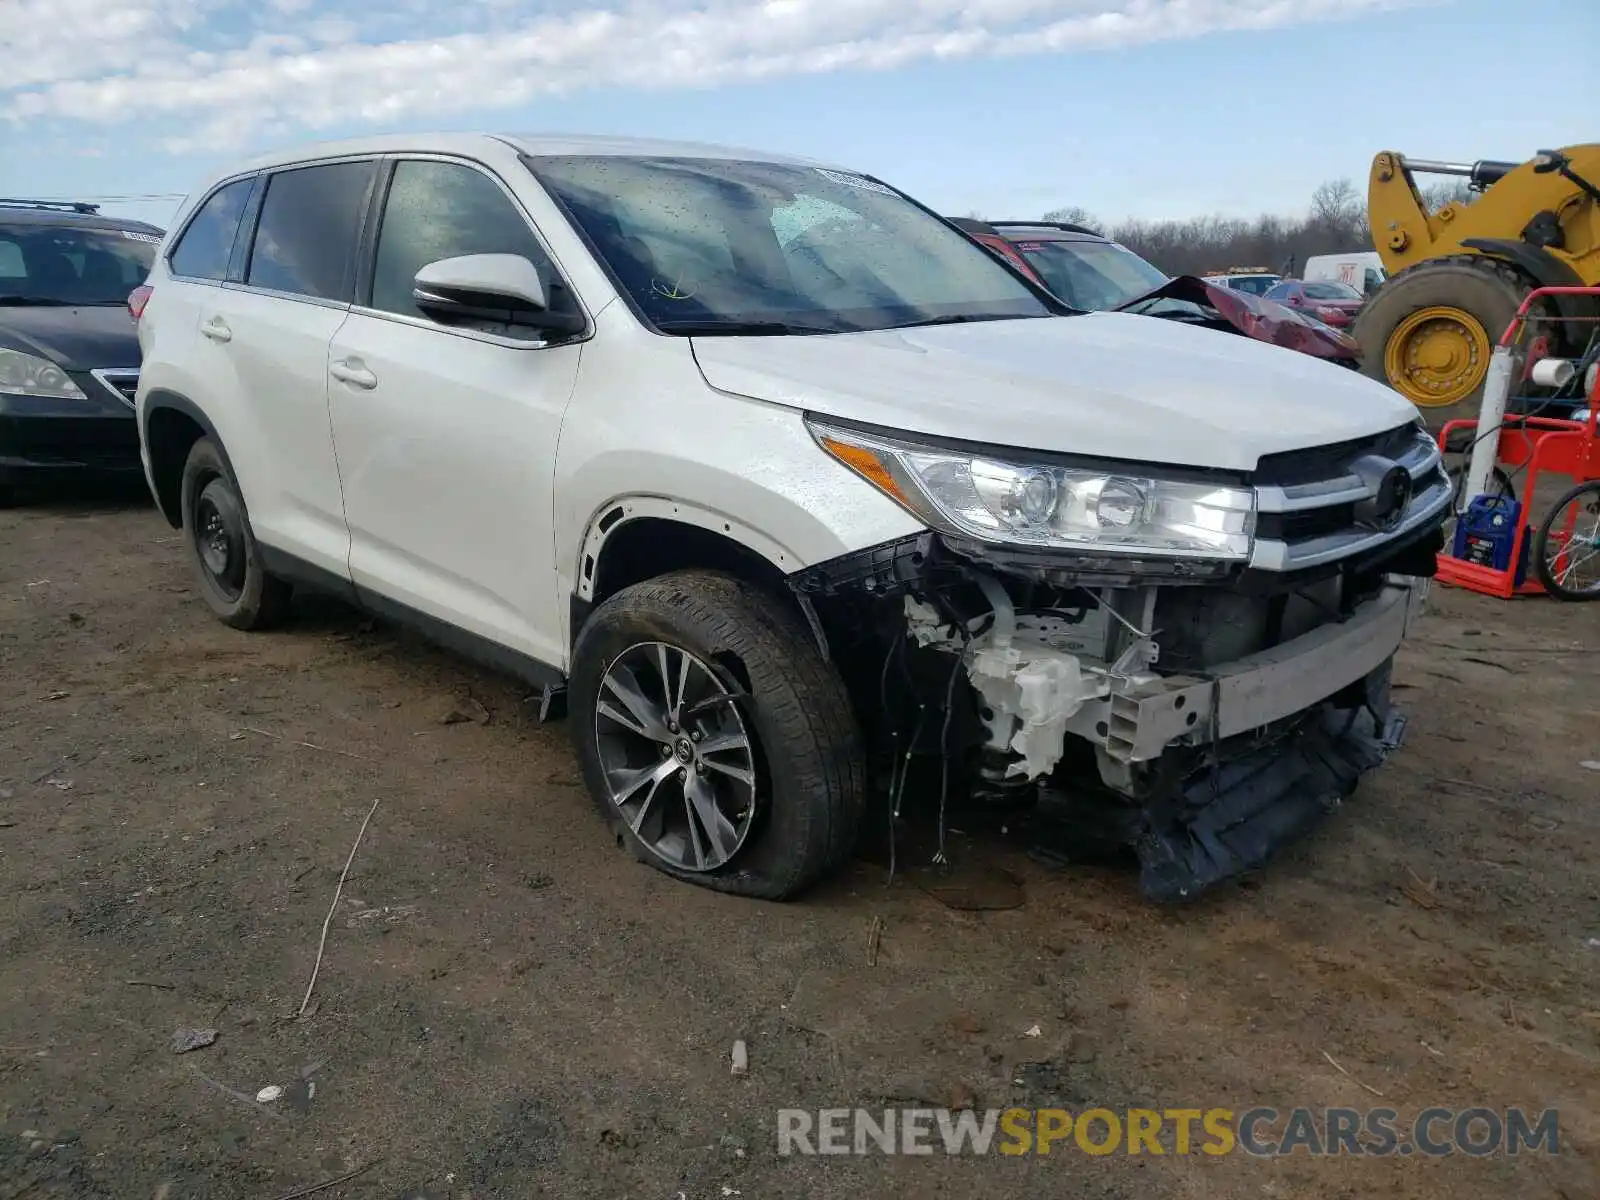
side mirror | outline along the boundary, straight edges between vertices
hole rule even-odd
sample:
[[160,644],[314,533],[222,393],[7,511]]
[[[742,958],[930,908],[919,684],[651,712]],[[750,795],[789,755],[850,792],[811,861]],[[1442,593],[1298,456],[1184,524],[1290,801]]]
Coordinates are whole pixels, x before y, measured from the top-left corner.
[[562,334],[576,334],[585,327],[581,314],[551,310],[547,292],[536,267],[523,256],[510,254],[479,254],[440,259],[421,268],[414,277],[413,300],[422,311],[445,322],[471,320],[522,326]]

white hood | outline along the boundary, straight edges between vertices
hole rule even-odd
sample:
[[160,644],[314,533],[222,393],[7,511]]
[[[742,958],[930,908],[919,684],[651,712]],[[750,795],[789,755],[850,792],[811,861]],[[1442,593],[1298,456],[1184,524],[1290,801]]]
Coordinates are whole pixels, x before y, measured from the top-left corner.
[[1245,337],[1153,317],[1115,313],[1094,313],[1075,317],[1009,320],[836,335],[694,338],[694,354],[709,385],[731,393],[891,429],[999,445],[1187,466],[1249,470],[1266,454],[1339,442],[1386,431],[1416,418],[1416,409],[1396,392],[1349,369]]

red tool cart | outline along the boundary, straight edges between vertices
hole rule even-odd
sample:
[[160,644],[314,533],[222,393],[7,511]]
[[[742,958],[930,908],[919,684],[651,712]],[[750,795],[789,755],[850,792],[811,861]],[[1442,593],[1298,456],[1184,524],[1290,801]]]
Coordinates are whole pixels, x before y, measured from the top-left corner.
[[[1464,443],[1477,457],[1479,487],[1464,480],[1454,537],[1439,558],[1438,581],[1504,599],[1523,594],[1549,594],[1566,600],[1600,600],[1600,437],[1596,436],[1600,407],[1600,372],[1591,365],[1600,354],[1600,324],[1593,319],[1529,313],[1540,300],[1555,297],[1592,297],[1600,306],[1600,287],[1543,287],[1530,292],[1498,343],[1478,419],[1449,421],[1438,433],[1441,450]],[[1537,361],[1541,338],[1529,339],[1529,374],[1540,383],[1575,377],[1580,419],[1505,412],[1513,367],[1534,328],[1560,320],[1583,320],[1592,330],[1586,353],[1574,364],[1569,360]],[[1571,484],[1535,526],[1532,518],[1541,481],[1551,476],[1565,477]],[[1487,459],[1493,449],[1495,470],[1489,475]]]

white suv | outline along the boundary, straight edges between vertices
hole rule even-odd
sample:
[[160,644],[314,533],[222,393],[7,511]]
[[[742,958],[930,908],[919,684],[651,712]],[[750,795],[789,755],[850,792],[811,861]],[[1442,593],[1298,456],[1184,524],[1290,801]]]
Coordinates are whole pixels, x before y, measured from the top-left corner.
[[1412,408],[1386,387],[1286,349],[1172,323],[1067,309],[925,208],[871,176],[778,155],[621,140],[438,134],[320,145],[259,160],[217,177],[190,198],[135,298],[144,360],[137,401],[145,470],[163,513],[184,535],[208,604],[231,626],[255,629],[283,618],[292,586],[325,588],[562,695],[587,786],[622,844],[675,876],[748,896],[789,897],[845,861],[864,823],[900,809],[913,756],[934,763],[935,804],[1027,805],[1138,850],[1149,895],[1179,897],[1253,865],[1339,799],[1394,740],[1387,671],[1432,566],[1450,489]]

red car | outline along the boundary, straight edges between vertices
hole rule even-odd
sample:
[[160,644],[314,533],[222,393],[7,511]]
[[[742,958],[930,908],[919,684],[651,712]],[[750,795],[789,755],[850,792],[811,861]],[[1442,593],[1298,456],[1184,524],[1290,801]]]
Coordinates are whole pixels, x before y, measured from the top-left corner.
[[1309,313],[1329,325],[1342,329],[1351,324],[1365,301],[1363,294],[1348,284],[1331,280],[1306,281],[1298,280],[1284,280],[1266,292],[1263,298],[1277,302],[1298,312]]
[[1194,276],[1170,277],[1127,248],[1083,226],[1045,222],[984,222],[969,218],[951,218],[951,223],[1070,305],[1085,310],[1115,310],[1171,319],[1244,335],[1359,369],[1359,346],[1349,335],[1323,321],[1313,310],[1298,310]]

